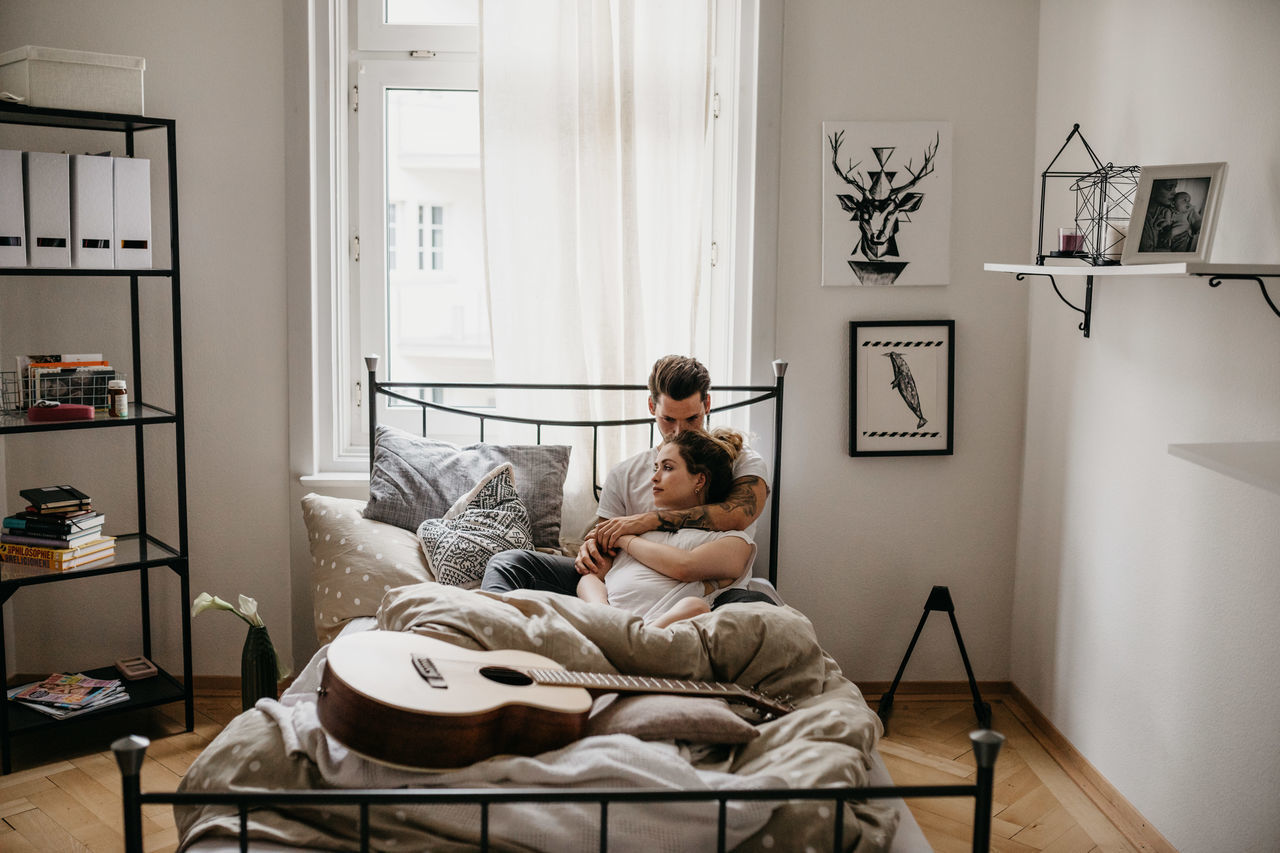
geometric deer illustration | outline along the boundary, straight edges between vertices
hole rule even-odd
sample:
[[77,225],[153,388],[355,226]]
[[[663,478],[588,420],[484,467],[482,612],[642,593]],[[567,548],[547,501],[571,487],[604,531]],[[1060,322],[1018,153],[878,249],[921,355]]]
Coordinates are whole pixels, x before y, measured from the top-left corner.
[[839,162],[839,151],[842,144],[844,130],[826,137],[831,150],[831,165],[838,176],[854,190],[853,194],[843,193],[836,196],[841,206],[859,226],[861,236],[846,261],[863,284],[892,284],[909,263],[900,260],[897,239],[900,223],[911,222],[909,214],[919,210],[926,194],[911,189],[933,171],[940,138],[936,133],[933,144],[926,146],[923,163],[917,171],[910,160],[904,170],[912,177],[904,183],[894,186],[898,172],[886,169],[895,147],[871,147],[879,168],[861,179],[856,170],[861,161],[842,169]]

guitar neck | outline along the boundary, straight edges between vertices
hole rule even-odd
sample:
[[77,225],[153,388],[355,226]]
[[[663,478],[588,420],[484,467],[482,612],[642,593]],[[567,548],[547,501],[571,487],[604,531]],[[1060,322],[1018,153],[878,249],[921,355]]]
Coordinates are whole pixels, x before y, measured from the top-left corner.
[[773,713],[785,713],[787,709],[780,708],[779,704],[736,684],[689,681],[666,678],[568,671],[555,669],[527,669],[522,671],[537,683],[549,686],[578,687],[586,689],[594,694],[611,692],[665,694],[722,698],[731,701],[745,703]]

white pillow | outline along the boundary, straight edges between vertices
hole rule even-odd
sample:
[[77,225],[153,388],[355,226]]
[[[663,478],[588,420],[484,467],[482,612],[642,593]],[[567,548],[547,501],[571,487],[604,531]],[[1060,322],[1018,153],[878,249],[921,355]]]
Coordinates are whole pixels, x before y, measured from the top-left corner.
[[350,618],[375,615],[385,591],[393,588],[432,580],[417,537],[410,531],[362,517],[365,502],[310,493],[302,498],[301,503],[313,565],[315,628],[321,644],[333,639]]
[[512,465],[506,462],[488,473],[466,494],[459,498],[441,519],[428,519],[422,522],[417,531],[428,566],[439,583],[457,586],[472,587],[479,585],[489,558],[498,552],[511,549],[532,550],[532,538],[529,514],[516,491]]

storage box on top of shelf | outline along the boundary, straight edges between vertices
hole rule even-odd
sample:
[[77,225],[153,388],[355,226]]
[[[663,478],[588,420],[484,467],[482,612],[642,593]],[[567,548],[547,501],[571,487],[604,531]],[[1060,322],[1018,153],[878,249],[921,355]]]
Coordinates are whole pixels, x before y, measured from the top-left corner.
[[25,46],[0,53],[0,90],[24,98],[22,103],[30,106],[127,114],[144,114],[143,87],[144,58],[33,46]]

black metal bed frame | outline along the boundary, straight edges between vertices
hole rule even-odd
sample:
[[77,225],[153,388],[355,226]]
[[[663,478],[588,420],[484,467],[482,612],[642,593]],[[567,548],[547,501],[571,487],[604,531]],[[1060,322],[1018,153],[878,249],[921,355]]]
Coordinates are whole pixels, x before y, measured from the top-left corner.
[[[648,391],[647,385],[621,384],[550,384],[463,382],[443,383],[379,381],[376,377],[379,355],[365,356],[367,375],[367,401],[370,443],[378,422],[378,395],[420,408],[420,432],[427,435],[427,410],[475,419],[478,423],[479,442],[484,442],[486,423],[490,421],[535,426],[535,444],[542,444],[542,427],[587,428],[592,429],[592,484],[597,500],[601,491],[599,472],[600,429],[644,425],[649,427],[651,445],[655,443],[655,422],[652,416],[625,419],[587,420],[524,417],[491,413],[471,408],[451,406],[402,393],[408,389],[433,390],[606,391]],[[777,538],[779,513],[779,487],[782,461],[781,446],[784,386],[788,362],[776,359],[772,364],[775,377],[775,385],[712,386],[712,393],[727,392],[748,393],[756,396],[712,407],[711,414],[742,408],[774,399],[774,442],[773,465],[768,499],[770,503],[769,580],[776,587]],[[371,447],[370,464],[372,470],[373,456]]]
[[[726,851],[726,814],[729,801],[824,801],[836,804],[832,821],[832,851],[844,850],[844,804],[853,801],[902,798],[974,797],[973,852],[989,850],[992,814],[994,767],[1004,736],[982,728],[969,734],[977,768],[973,784],[845,787],[810,789],[773,788],[744,791],[675,791],[664,789],[362,789],[249,792],[140,792],[140,773],[149,741],[137,735],[119,739],[111,745],[121,773],[126,853],[142,853],[141,808],[145,805],[195,806],[218,805],[235,808],[239,817],[239,850],[250,850],[248,821],[250,810],[286,806],[352,807],[358,809],[359,851],[370,851],[370,809],[409,804],[474,804],[480,807],[479,850],[490,850],[490,808],[495,805],[517,803],[596,803],[600,808],[599,852],[608,851],[609,805],[618,803],[713,802],[718,803],[718,853]],[[370,441],[377,425],[378,395],[421,408],[422,435],[427,435],[426,410],[477,418],[482,443],[486,421],[526,424],[536,428],[536,443],[541,444],[543,426],[591,428],[592,432],[592,476],[597,498],[599,494],[598,457],[600,428],[649,424],[652,444],[654,422],[652,417],[614,420],[566,420],[510,416],[445,405],[405,393],[411,389],[473,389],[543,391],[647,391],[646,385],[379,382],[376,377],[377,356],[366,356]],[[769,581],[776,586],[776,567],[784,380],[787,362],[774,361],[775,384],[771,386],[718,386],[712,391],[745,393],[753,396],[713,408],[713,413],[773,400],[775,409],[774,453],[770,489],[770,546]]]

